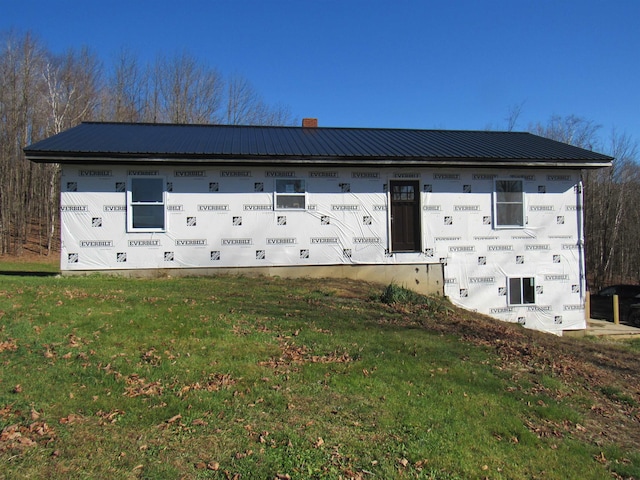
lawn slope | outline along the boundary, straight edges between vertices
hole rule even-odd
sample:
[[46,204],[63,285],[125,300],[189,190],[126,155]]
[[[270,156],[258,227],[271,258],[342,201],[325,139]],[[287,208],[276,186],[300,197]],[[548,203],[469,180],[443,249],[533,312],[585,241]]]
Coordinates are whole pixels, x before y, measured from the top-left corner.
[[1,478],[302,478],[561,479],[640,478],[639,343],[552,337],[457,309],[441,299],[408,298],[391,304],[380,285],[338,280],[296,280],[232,277],[137,280],[99,276],[63,278],[7,272],[0,276],[0,441]]

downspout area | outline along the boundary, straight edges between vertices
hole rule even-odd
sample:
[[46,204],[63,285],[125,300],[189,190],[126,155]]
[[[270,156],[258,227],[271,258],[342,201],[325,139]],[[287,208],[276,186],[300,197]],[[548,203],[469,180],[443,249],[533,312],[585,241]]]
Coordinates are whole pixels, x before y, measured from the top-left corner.
[[577,226],[577,231],[578,235],[577,244],[579,255],[579,267],[580,289],[581,300],[584,302],[587,294],[586,279],[586,264],[585,245],[584,222],[584,204],[583,183],[581,178],[576,187]]

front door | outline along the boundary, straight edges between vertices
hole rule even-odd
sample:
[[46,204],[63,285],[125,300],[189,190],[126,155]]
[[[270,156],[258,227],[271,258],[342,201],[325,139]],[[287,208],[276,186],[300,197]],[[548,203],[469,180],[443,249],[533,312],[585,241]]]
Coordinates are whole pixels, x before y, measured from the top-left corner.
[[421,250],[420,200],[419,181],[409,180],[404,181],[390,181],[390,188],[391,214],[391,252],[416,252]]

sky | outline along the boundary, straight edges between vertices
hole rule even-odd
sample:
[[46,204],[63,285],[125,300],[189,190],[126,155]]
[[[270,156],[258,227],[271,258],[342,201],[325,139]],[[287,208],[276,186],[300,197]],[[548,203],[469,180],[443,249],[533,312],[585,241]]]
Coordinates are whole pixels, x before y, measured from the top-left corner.
[[601,134],[625,133],[640,142],[640,0],[226,0],[0,0],[0,32],[33,33],[53,54],[88,47],[108,66],[125,47],[143,61],[153,62],[159,55],[170,56],[186,52],[225,75],[240,74],[249,80],[267,103],[287,105],[296,118],[318,117],[319,126],[439,129],[506,129],[510,110],[520,108],[515,130],[525,130],[535,122],[547,123],[552,115],[577,115],[601,125]]

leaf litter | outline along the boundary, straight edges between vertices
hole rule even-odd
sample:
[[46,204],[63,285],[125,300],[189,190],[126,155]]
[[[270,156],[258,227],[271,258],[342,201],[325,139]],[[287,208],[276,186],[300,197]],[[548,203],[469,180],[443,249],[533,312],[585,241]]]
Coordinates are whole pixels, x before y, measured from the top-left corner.
[[[418,324],[427,330],[457,337],[466,342],[494,350],[498,360],[496,367],[509,375],[517,385],[531,395],[543,394],[560,401],[572,396],[581,397],[581,392],[588,391],[593,403],[586,411],[585,425],[555,422],[534,418],[526,420],[526,427],[540,437],[570,435],[598,445],[606,442],[633,449],[640,445],[640,365],[635,352],[619,347],[613,342],[591,342],[569,337],[560,337],[498,320],[482,315],[452,308],[445,318],[430,314],[427,307],[419,305],[403,306],[399,311],[394,305],[386,307],[403,314],[400,320],[395,320],[396,324],[414,325]],[[544,375],[561,380],[562,388],[550,388],[540,384],[540,377]],[[624,393],[618,396],[602,394],[609,389]]]

